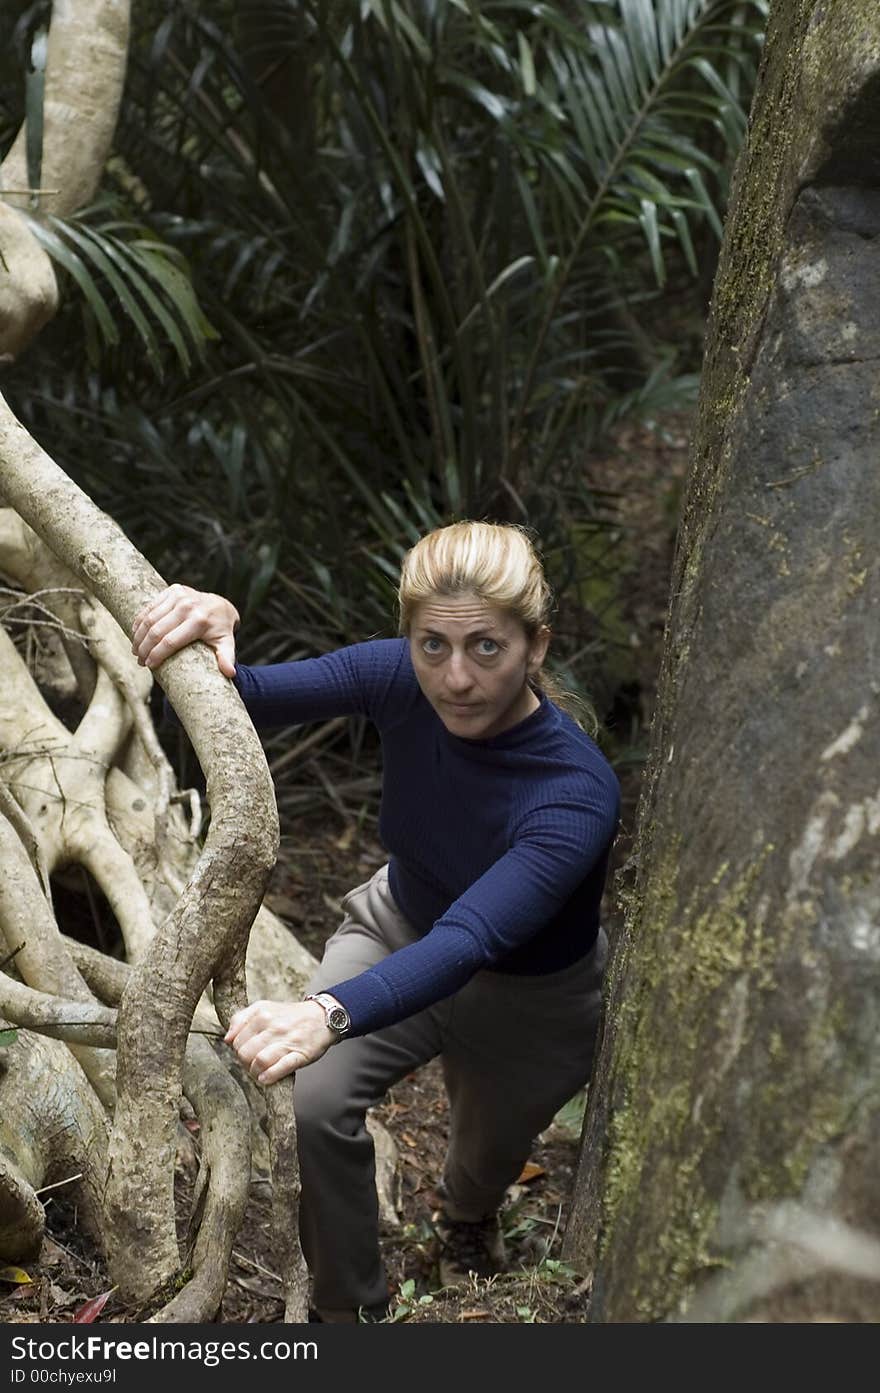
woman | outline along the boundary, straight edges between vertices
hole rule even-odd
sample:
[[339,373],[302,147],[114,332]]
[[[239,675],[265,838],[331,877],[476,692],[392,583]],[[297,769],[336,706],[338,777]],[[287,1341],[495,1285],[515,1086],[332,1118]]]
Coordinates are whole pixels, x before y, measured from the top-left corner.
[[266,1086],[300,1068],[295,1096],[302,1181],[301,1233],[319,1319],[339,1321],[387,1311],[388,1287],[380,1255],[372,1144],[364,1122],[366,1110],[415,1067],[440,1054],[449,1098],[449,1138],[438,1223],[443,1284],[498,1271],[505,1261],[497,1208],[529,1155],[533,1139],[590,1076],[607,942],[599,921],[600,901],[620,807],[617,779],[591,738],[550,697],[542,666],[548,648],[550,595],[539,560],[525,532],[514,526],[463,521],[425,535],[404,558],[399,589],[401,639],[366,642],[300,662],[236,669],[233,634],[239,617],[229,601],[176,585],[159,595],[134,622],[133,651],[151,669],[185,644],[199,639],[214,647],[220,669],[234,680],[258,729],[361,712],[371,718],[381,733],[384,763],[380,834],[390,862],[343,899],[344,915],[302,1002],[255,1002],[232,1017],[226,1039],[257,1081]]

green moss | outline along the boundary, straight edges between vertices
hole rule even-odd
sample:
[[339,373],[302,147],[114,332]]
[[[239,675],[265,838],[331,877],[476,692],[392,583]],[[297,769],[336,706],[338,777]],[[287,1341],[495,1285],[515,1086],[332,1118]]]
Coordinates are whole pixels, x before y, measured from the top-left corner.
[[857,593],[864,585],[868,572],[867,567],[858,572],[850,572],[848,576],[848,590],[851,595]]
[[800,1195],[819,1150],[843,1132],[851,1120],[853,1091],[845,1082],[847,1076],[858,1077],[862,1064],[861,1059],[846,1060],[842,1043],[846,1038],[847,1006],[840,999],[828,1002],[823,1010],[806,1008],[804,1033],[787,1042],[779,1030],[772,1031],[768,1052],[773,1073],[758,1087],[753,1111],[760,1124],[755,1132],[752,1152],[744,1157],[741,1169],[743,1193],[753,1201]]
[[[716,1020],[720,993],[744,973],[764,979],[772,963],[772,953],[760,927],[750,923],[747,912],[757,882],[774,847],[768,843],[745,871],[731,879],[729,862],[722,863],[706,881],[719,894],[716,903],[697,909],[695,901],[679,910],[677,888],[678,845],[676,841],[652,873],[650,894],[640,912],[639,981],[628,980],[626,1001],[619,1009],[614,1025],[619,1054],[614,1086],[615,1104],[609,1122],[599,1259],[613,1252],[615,1240],[623,1229],[637,1234],[649,1228],[641,1207],[646,1190],[663,1195],[662,1229],[639,1246],[634,1300],[641,1319],[662,1319],[685,1294],[699,1273],[723,1261],[710,1247],[719,1209],[702,1178],[703,1161],[719,1130],[718,1111],[710,1105],[704,1112],[695,1099],[694,1080],[700,1078],[701,1094],[711,1098],[719,1081],[705,1056],[704,1039],[710,1009]],[[664,1026],[669,1019],[675,1022],[674,1033]]]
[[625,999],[615,1007],[616,1056],[603,1185],[599,1262],[626,1264],[627,1306],[639,1320],[662,1320],[686,1302],[701,1274],[728,1261],[715,1245],[720,1199],[718,1175],[730,1173],[724,1150],[736,1137],[736,1163],[744,1196],[751,1201],[800,1195],[820,1149],[844,1130],[851,1112],[853,1092],[845,1083],[863,1062],[843,1059],[847,1008],[843,999],[807,1004],[803,1019],[775,1024],[768,1032],[763,1066],[754,1033],[747,1039],[750,1050],[748,1115],[731,1116],[727,1073],[739,1063],[747,1002],[754,1022],[761,1018],[760,997],[779,988],[779,977],[791,955],[807,967],[812,950],[811,916],[799,914],[783,934],[778,916],[769,935],[754,910],[757,888],[776,847],[767,842],[746,869],[735,874],[727,861],[720,864],[683,906],[678,901],[679,842],[673,840],[664,856],[654,848],[656,863],[642,907],[634,896],[626,935],[639,945],[638,955],[629,955]]
[[181,1270],[173,1280],[170,1285],[172,1292],[177,1293],[187,1286],[194,1276],[194,1270],[191,1266]]

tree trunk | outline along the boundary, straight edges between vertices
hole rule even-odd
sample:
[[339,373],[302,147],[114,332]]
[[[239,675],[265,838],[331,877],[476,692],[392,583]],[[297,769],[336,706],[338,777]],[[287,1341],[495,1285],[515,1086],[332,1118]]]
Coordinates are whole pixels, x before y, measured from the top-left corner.
[[[39,210],[63,216],[77,212],[91,201],[99,185],[116,126],[126,70],[131,0],[53,0],[46,58]],[[23,126],[3,163],[4,197],[15,206],[29,207],[26,126]]]
[[45,1215],[37,1191],[78,1177],[76,1189],[78,1208],[84,1228],[100,1243],[101,1194],[106,1178],[108,1126],[103,1108],[69,1049],[61,1042],[21,1030],[13,1043],[0,1050],[0,1260],[21,1261],[39,1253]]
[[874,0],[776,0],[748,135],[738,168],[714,293],[688,489],[675,564],[666,647],[623,929],[611,956],[603,1047],[591,1091],[565,1256],[594,1277],[591,1321],[880,1319],[880,1209],[876,1173],[880,1126],[877,1037],[880,1012],[880,743],[878,663],[880,448],[880,15]]

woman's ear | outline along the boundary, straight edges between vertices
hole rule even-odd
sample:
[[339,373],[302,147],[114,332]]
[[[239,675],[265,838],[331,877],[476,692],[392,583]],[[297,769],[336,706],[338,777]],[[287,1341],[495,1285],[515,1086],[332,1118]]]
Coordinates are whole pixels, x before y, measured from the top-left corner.
[[531,641],[528,662],[528,670],[530,675],[537,673],[543,665],[549,646],[551,635],[551,629],[547,626],[542,624]]

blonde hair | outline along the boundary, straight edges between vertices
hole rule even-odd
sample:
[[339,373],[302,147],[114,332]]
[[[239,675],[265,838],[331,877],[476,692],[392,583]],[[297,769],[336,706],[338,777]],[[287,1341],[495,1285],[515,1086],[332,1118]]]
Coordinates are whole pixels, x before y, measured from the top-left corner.
[[[402,563],[398,594],[400,633],[408,637],[416,607],[433,596],[472,593],[485,602],[498,606],[520,621],[530,641],[548,624],[553,607],[553,596],[536,549],[526,529],[516,524],[499,524],[481,521],[461,521],[425,534],[406,554]],[[535,684],[593,735],[599,724],[589,703],[562,688],[556,679],[542,667],[534,679]]]

